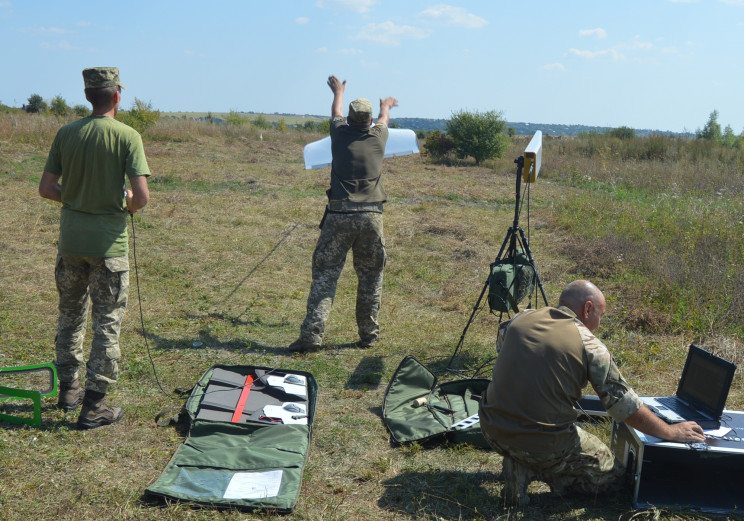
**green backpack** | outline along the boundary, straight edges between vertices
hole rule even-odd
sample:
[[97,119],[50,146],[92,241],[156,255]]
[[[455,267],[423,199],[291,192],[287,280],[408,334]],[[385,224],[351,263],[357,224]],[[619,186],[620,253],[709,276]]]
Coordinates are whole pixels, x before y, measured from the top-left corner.
[[527,255],[522,249],[517,249],[514,256],[501,259],[491,264],[491,273],[489,279],[489,289],[488,302],[491,311],[508,312],[518,312],[518,305],[527,295],[531,295],[535,284],[535,271],[531,264]]

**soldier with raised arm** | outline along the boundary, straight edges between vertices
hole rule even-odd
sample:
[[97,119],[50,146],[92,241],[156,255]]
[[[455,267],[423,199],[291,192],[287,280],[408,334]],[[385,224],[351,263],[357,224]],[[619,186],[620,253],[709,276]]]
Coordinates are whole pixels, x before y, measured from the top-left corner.
[[299,338],[287,348],[295,353],[321,349],[326,325],[335,295],[337,283],[350,249],[353,254],[353,263],[358,281],[356,305],[356,319],[359,336],[358,347],[370,348],[380,339],[380,329],[378,320],[381,298],[383,273],[386,257],[383,230],[383,205],[387,198],[382,181],[382,167],[390,117],[390,109],[398,104],[396,99],[391,97],[381,99],[378,120],[373,127],[372,104],[365,98],[354,99],[349,105],[348,117],[343,116],[343,99],[346,83],[331,75],[326,82],[333,93],[331,128],[330,132],[332,153],[330,187],[327,191],[328,202],[312,261],[312,282],[307,302],[307,313],[301,326]]

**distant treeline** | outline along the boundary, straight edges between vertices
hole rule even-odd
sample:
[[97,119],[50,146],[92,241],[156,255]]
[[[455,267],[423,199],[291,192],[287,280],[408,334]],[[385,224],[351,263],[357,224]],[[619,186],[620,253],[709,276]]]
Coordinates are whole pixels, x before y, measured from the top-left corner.
[[[516,135],[531,135],[539,129],[544,135],[563,135],[576,136],[580,134],[597,133],[601,134],[610,131],[612,127],[589,126],[585,125],[547,124],[516,122],[507,122],[507,127],[513,128]],[[411,129],[416,131],[420,130],[425,132],[435,130],[446,131],[447,119],[406,118],[391,118],[391,126]],[[640,137],[658,134],[672,136],[683,136],[692,137],[694,134],[682,134],[665,131],[646,129],[635,129],[635,135]]]

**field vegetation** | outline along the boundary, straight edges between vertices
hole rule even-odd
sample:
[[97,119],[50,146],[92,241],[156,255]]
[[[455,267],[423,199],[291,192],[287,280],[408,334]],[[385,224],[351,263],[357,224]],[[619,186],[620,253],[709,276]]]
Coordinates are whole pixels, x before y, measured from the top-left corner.
[[[109,400],[126,411],[121,423],[91,431],[74,430],[76,415],[55,410],[52,398],[44,402],[41,429],[0,423],[0,519],[212,520],[279,519],[320,521],[537,519],[541,520],[726,519],[722,516],[654,509],[633,511],[627,492],[598,497],[560,497],[538,481],[531,486],[532,503],[522,512],[502,505],[499,455],[464,445],[392,446],[380,416],[385,385],[404,356],[411,353],[446,380],[455,377],[442,371],[452,354],[514,215],[515,159],[522,154],[530,136],[512,136],[504,158],[476,162],[471,158],[432,162],[427,154],[385,160],[387,264],[384,283],[381,343],[372,350],[358,349],[353,309],[357,285],[350,264],[341,277],[323,352],[290,356],[285,347],[298,336],[310,282],[311,258],[325,201],[329,170],[303,171],[302,146],[324,135],[309,131],[162,118],[143,133],[150,169],[151,202],[130,227],[130,244],[136,245],[129,309],[122,328],[121,377]],[[565,284],[577,278],[589,278],[605,291],[609,308],[599,331],[629,382],[642,394],[673,393],[688,345],[693,341],[741,365],[744,359],[744,153],[740,139],[730,146],[718,140],[636,136],[622,131],[612,135],[589,134],[573,138],[545,138],[541,174],[528,191],[522,218],[549,302],[554,303]],[[152,502],[143,495],[184,439],[182,431],[154,424],[157,412],[184,404],[173,389],[189,389],[208,368],[217,363],[257,365],[310,371],[321,387],[311,450],[296,511],[288,516],[193,508],[181,504]],[[38,197],[37,187],[51,142],[59,126],[72,117],[7,112],[0,114],[0,349],[2,367],[52,361],[57,301],[53,272],[60,206]],[[498,318],[482,309],[471,326],[456,362],[470,376],[489,377]],[[744,376],[737,372],[727,407],[744,409]],[[0,408],[27,415],[26,406],[0,402]],[[602,423],[591,429],[606,437],[610,428]]]

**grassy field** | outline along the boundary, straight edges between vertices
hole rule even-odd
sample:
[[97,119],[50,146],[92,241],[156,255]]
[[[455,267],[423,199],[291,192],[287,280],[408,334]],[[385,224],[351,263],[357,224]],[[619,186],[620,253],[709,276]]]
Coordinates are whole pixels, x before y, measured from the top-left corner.
[[[385,160],[387,264],[381,316],[382,342],[372,350],[357,350],[354,318],[355,278],[350,264],[342,275],[326,336],[327,350],[302,356],[288,354],[285,347],[298,336],[310,282],[311,257],[324,207],[329,170],[303,171],[302,146],[321,135],[202,124],[184,120],[164,120],[143,135],[151,171],[151,203],[134,220],[139,286],[132,275],[129,311],[123,323],[121,377],[109,400],[126,410],[121,423],[87,432],[74,430],[75,414],[57,411],[51,398],[44,402],[41,429],[0,424],[0,521],[21,519],[192,520],[288,519],[293,520],[670,519],[725,519],[714,516],[662,510],[635,511],[625,493],[599,497],[559,497],[541,483],[532,484],[530,507],[520,512],[501,505],[501,458],[497,454],[459,445],[393,447],[381,419],[382,398],[389,378],[405,355],[412,354],[432,368],[442,368],[451,356],[513,217],[515,164],[529,138],[516,138],[505,158],[476,167],[467,161],[435,166],[419,155]],[[694,341],[741,364],[743,360],[744,175],[741,151],[705,148],[694,142],[651,138],[622,142],[588,136],[574,139],[545,139],[541,176],[530,191],[530,243],[549,301],[553,304],[566,282],[587,277],[605,291],[609,309],[600,331],[627,379],[643,394],[673,393],[689,342]],[[155,426],[156,413],[184,402],[168,395],[191,386],[215,363],[257,365],[310,371],[320,387],[313,442],[296,511],[288,516],[204,509],[148,501],[142,493],[159,475],[184,437],[175,428]],[[58,120],[24,115],[0,115],[0,350],[2,367],[52,361],[57,299],[53,273],[60,206],[38,197],[37,186]],[[469,329],[458,363],[489,375],[498,318],[482,309]],[[727,407],[744,409],[744,382],[740,371],[736,376]],[[607,425],[592,429],[607,437]]]

